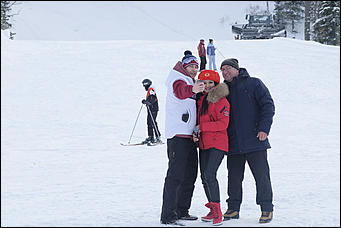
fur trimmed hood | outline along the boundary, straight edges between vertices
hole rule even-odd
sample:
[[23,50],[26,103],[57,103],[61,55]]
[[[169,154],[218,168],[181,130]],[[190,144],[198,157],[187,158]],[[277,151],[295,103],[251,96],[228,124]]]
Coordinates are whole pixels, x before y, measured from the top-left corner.
[[224,97],[228,96],[229,92],[229,90],[228,86],[224,83],[221,83],[219,84],[210,90],[207,97],[207,101],[211,103],[215,103],[219,101],[222,97]]

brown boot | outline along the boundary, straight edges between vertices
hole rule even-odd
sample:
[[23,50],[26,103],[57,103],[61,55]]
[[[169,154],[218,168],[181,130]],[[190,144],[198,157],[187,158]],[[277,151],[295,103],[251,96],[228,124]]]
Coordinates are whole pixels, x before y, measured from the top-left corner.
[[224,216],[224,220],[237,219],[239,219],[239,211],[228,209],[223,216]]
[[259,223],[268,223],[272,220],[273,216],[273,212],[262,211],[262,214],[259,220]]

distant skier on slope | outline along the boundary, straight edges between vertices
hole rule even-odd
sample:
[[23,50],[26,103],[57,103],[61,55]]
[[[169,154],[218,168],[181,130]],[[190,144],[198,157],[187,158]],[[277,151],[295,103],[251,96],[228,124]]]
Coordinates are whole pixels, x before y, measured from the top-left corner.
[[[160,136],[161,136],[156,120],[157,115],[159,110],[158,101],[155,90],[151,85],[152,85],[152,81],[149,79],[143,79],[142,83],[144,87],[147,92],[146,99],[143,99],[141,102],[147,106],[147,123],[148,137],[141,143],[145,144],[149,144],[148,145],[155,143],[161,143],[161,141]],[[155,137],[154,139],[154,135],[155,133]]]

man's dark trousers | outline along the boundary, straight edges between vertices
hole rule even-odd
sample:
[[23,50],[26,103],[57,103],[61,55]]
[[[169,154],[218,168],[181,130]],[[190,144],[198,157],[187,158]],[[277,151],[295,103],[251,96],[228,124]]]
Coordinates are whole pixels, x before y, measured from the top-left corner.
[[242,182],[244,178],[245,164],[247,160],[251,171],[256,182],[256,204],[261,206],[261,211],[273,211],[273,206],[272,202],[273,198],[272,188],[270,178],[270,174],[269,167],[267,159],[267,151],[265,150],[260,151],[252,152],[244,154],[229,155],[227,160],[228,174],[228,193],[229,197],[226,201],[229,209],[235,210],[239,211],[242,200]]
[[206,65],[207,61],[206,60],[206,56],[200,56],[200,67],[199,71],[205,70],[206,69]]
[[190,138],[173,137],[173,138],[167,140],[168,166],[167,174],[165,179],[163,191],[163,200],[161,216],[161,222],[165,223],[166,222],[178,219],[182,215],[188,212],[191,202],[198,170],[198,158],[197,149],[192,139]]

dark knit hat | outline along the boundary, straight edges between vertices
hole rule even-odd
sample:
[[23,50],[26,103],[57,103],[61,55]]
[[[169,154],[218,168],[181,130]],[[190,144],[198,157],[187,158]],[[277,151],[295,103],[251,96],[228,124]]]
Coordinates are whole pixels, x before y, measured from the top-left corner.
[[192,52],[188,50],[187,49],[184,53],[185,56],[182,59],[182,64],[184,68],[185,68],[190,65],[194,65],[193,64],[198,66],[199,65],[198,61],[196,57],[192,55]]
[[227,65],[231,66],[237,69],[238,71],[239,69],[239,67],[238,60],[234,58],[230,58],[225,60],[221,63],[221,67],[219,68],[222,68],[222,66]]

